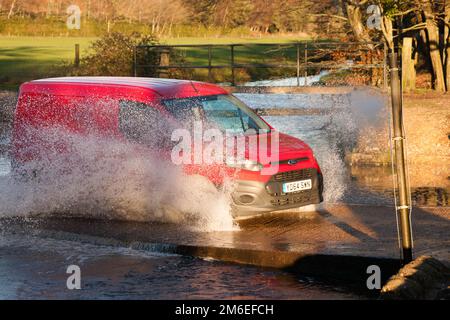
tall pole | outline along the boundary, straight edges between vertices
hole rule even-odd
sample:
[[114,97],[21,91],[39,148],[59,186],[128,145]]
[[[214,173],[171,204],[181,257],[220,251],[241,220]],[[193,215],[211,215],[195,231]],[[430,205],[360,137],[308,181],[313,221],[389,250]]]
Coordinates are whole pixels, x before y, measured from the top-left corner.
[[[412,261],[412,250],[413,245],[411,223],[411,209],[410,192],[407,179],[408,179],[407,171],[404,127],[403,120],[402,89],[398,61],[398,45],[402,42],[398,41],[396,47],[389,55],[390,67],[392,116],[393,128],[394,161],[396,170],[396,179],[398,190],[398,203],[396,200],[396,213],[399,221],[403,264],[406,264]],[[398,25],[401,28],[401,20]],[[400,29],[399,35],[402,34]],[[399,40],[400,36],[396,38]]]
[[407,182],[407,177],[405,153],[405,137],[403,125],[403,115],[401,93],[401,84],[399,74],[398,62],[396,53],[390,53],[391,96],[393,129],[394,160],[396,171],[396,175],[398,190],[398,200],[396,208],[396,213],[399,218],[401,233],[402,257],[405,264],[412,261],[412,235],[410,213],[411,206],[410,201],[409,188]]

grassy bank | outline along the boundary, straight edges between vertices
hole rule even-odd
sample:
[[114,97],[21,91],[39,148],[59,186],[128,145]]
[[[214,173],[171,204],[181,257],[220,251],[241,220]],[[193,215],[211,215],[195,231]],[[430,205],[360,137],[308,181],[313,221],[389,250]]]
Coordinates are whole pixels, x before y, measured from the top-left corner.
[[[73,61],[75,44],[80,44],[81,50],[81,56],[87,50],[91,42],[97,38],[81,37],[14,37],[0,36],[0,89],[16,89],[20,83],[33,79],[52,76],[60,76],[65,74],[58,74],[58,70],[55,66]],[[249,37],[245,38],[237,37],[181,37],[160,39],[163,44],[232,44],[240,43],[249,45],[243,47],[236,47],[235,52],[235,63],[262,62],[294,62],[296,54],[295,48],[282,46],[295,41],[306,40],[306,37],[287,36]],[[208,53],[206,49],[190,48],[180,48],[181,53],[185,58],[186,62],[194,64],[207,65],[208,59]],[[213,65],[228,64],[230,60],[230,47],[217,47],[212,50]],[[230,77],[230,70],[216,70],[213,75],[220,82]],[[264,69],[256,68],[247,72],[250,77],[258,76],[262,78],[267,76]],[[281,43],[276,47],[258,46],[254,43]],[[201,70],[200,74],[207,74],[207,70]],[[248,80],[243,76],[242,81]]]
[[80,44],[81,48],[87,48],[89,44],[94,38],[44,37],[0,37],[0,88],[7,89],[15,89],[21,83],[25,81],[37,78],[55,75],[55,66],[63,62],[73,61],[74,57],[74,47],[76,43]]

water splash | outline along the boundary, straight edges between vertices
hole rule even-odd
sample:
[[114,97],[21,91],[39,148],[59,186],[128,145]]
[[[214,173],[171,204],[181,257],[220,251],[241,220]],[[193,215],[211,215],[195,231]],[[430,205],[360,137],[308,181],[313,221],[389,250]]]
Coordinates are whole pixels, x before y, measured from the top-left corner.
[[[350,183],[348,169],[345,163],[345,155],[353,151],[363,136],[371,136],[372,131],[378,131],[385,126],[386,118],[383,112],[387,100],[379,93],[373,90],[359,89],[349,93],[324,95],[312,94],[239,94],[240,98],[254,108],[303,108],[322,109],[327,112],[323,115],[308,115],[264,116],[267,121],[280,131],[294,136],[303,140],[311,146],[323,172],[324,178],[324,196],[325,204],[339,202],[344,198]],[[318,206],[309,206],[298,210],[305,211],[315,210]]]
[[0,216],[18,216],[49,215],[70,216],[138,221],[154,221],[176,223],[200,231],[232,230],[236,229],[230,210],[230,199],[228,189],[218,190],[207,178],[195,175],[189,176],[183,173],[181,169],[159,159],[154,155],[139,148],[135,145],[110,138],[91,135],[85,136],[68,133],[59,129],[50,129],[36,133],[52,145],[60,145],[61,141],[70,149],[70,153],[54,149],[52,153],[46,150],[46,157],[26,164],[23,169],[29,170],[33,169],[39,172],[38,178],[25,181],[19,181],[10,175],[0,181]]
[[[39,181],[18,182],[9,177],[3,177],[0,181],[0,216],[21,215],[49,215],[53,214],[112,219],[171,222],[205,231],[235,229],[230,212],[229,187],[219,191],[205,177],[184,175],[179,168],[164,165],[151,155],[138,152],[133,145],[116,140],[92,136],[86,137],[54,132],[46,132],[47,138],[61,136],[68,140],[78,157],[69,159],[55,152],[51,163],[42,162],[34,165],[40,166],[42,170]],[[336,95],[294,95],[297,100],[293,101],[291,95],[284,95],[286,99],[280,99],[280,95],[264,95],[256,94],[240,97],[253,106],[258,106],[262,97],[268,106],[288,106],[297,105],[299,100],[306,101],[301,107],[313,107],[330,108],[333,112],[324,116],[292,116],[264,117],[278,129],[306,141],[313,149],[322,169],[325,179],[325,203],[339,202],[347,191],[348,181],[348,173],[343,158],[344,150],[351,150],[363,130],[368,127],[382,125],[385,120],[378,117],[386,102],[382,97],[366,90],[359,90],[350,94]],[[0,170],[8,165],[0,162]]]

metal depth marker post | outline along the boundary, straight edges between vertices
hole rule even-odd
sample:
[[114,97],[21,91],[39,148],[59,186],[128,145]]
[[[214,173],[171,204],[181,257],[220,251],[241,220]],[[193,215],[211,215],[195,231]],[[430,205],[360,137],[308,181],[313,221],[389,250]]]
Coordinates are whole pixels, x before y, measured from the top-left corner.
[[395,172],[393,172],[396,178],[396,182],[398,189],[398,201],[396,201],[396,213],[400,223],[400,232],[402,251],[402,255],[403,265],[412,261],[412,249],[413,245],[411,223],[411,204],[410,191],[408,183],[408,176],[406,160],[405,140],[405,136],[403,124],[403,118],[402,93],[401,82],[399,74],[398,57],[397,53],[391,52],[389,56],[390,64],[391,88],[392,120],[394,134],[392,138],[394,147],[392,151],[394,154]]

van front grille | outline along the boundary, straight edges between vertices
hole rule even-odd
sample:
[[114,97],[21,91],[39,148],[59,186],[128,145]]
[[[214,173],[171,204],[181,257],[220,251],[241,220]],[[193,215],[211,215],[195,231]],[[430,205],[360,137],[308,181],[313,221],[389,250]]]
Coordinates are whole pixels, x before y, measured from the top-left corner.
[[[267,191],[272,198],[271,201],[272,206],[277,207],[285,206],[286,205],[310,203],[314,202],[318,195],[317,179],[317,170],[314,168],[305,168],[305,169],[283,172],[272,176],[266,187]],[[311,179],[313,184],[312,189],[299,191],[290,193],[283,193],[283,183],[302,180],[306,180],[307,179]]]
[[308,179],[313,177],[316,170],[312,168],[308,168],[306,169],[297,170],[279,173],[273,176],[272,176],[271,180],[275,182],[286,182],[299,180]]

